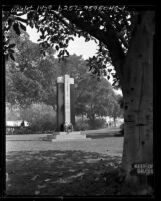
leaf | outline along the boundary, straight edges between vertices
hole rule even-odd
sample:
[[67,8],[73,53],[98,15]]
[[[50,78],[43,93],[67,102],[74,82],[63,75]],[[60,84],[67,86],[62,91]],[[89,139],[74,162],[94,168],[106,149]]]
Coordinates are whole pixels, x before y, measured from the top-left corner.
[[45,39],[45,37],[46,36],[42,35],[41,34],[40,39]]
[[14,50],[12,49],[10,49],[8,50],[10,54],[14,53]]
[[65,42],[67,45],[69,41],[67,38]]
[[14,61],[15,61],[15,59],[13,55],[11,54],[9,54],[10,58]]
[[74,41],[73,37],[70,37],[67,39],[72,40]]
[[85,38],[85,42],[88,42],[90,39],[89,38]]
[[12,24],[13,20],[11,19],[9,19],[8,22],[9,28]]
[[22,24],[20,23],[21,30],[22,28],[25,32],[26,31],[26,27]]
[[69,56],[69,53],[66,49],[65,51],[67,56]]
[[10,44],[8,48],[12,48],[15,47],[16,44]]
[[56,47],[55,47],[58,52],[59,48],[57,44]]
[[19,24],[17,23],[16,22],[13,26],[13,28],[17,35],[21,35],[19,34],[21,33],[19,29]]

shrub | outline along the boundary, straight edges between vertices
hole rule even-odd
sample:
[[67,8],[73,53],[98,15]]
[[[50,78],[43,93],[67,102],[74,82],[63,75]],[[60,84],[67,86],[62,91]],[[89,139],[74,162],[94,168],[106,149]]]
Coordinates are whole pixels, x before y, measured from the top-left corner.
[[89,125],[87,120],[82,121],[81,119],[80,119],[76,121],[75,130],[79,130],[77,131],[82,130],[83,131],[84,130],[88,130],[89,129]]
[[[55,112],[51,106],[49,106],[42,104],[34,104],[29,108],[25,109],[21,114],[21,118],[26,120],[30,123],[30,127],[25,129],[24,131],[32,133],[41,133],[48,132],[52,131],[56,129],[56,117]],[[18,132],[20,132],[19,130]]]
[[95,121],[91,122],[92,121],[88,120],[88,124],[90,125],[90,129],[99,129],[107,127],[106,126],[106,120],[102,118],[98,118],[100,119],[95,119]]
[[32,132],[29,128],[25,127],[24,128],[20,127],[19,128],[15,128],[15,129],[13,133],[14,134],[32,134]]
[[43,131],[55,130],[56,126],[56,121],[55,117],[50,116],[49,114],[44,114],[46,115],[43,115],[39,118],[34,119],[31,123],[30,128],[31,130],[36,132],[37,131],[41,131],[45,132]]
[[106,120],[102,118],[98,118],[100,119],[96,119],[95,121],[91,121],[87,119],[83,121],[80,119],[76,121],[75,131],[76,130],[83,130],[98,129],[105,128],[106,126]]

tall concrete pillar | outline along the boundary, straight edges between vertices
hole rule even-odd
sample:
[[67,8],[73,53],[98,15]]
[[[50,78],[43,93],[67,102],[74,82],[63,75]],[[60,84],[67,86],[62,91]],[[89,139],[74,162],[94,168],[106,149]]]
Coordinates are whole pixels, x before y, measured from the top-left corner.
[[71,106],[71,122],[73,126],[74,129],[75,125],[75,89],[74,84],[71,84],[70,87],[70,91],[71,91],[70,93],[71,99],[70,98],[71,102],[70,100]]
[[63,126],[66,121],[69,125],[70,122],[73,126],[74,128],[75,122],[74,105],[74,79],[69,76],[70,75],[64,75],[64,77],[58,77],[57,80],[57,131],[61,131],[63,130]]

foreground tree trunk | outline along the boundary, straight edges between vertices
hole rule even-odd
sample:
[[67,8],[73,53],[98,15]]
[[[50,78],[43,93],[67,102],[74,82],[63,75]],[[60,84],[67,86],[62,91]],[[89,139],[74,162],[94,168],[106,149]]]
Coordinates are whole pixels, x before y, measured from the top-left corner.
[[[124,118],[125,122],[124,127],[124,142],[122,163],[122,167],[126,173],[126,180],[130,181],[134,179],[133,168],[133,164],[140,163],[153,164],[153,47],[154,25],[154,13],[149,11],[150,12],[141,13],[138,19],[135,32],[132,40],[130,46],[129,51],[124,64],[123,88],[124,102]],[[135,174],[135,181],[139,179],[139,175]]]

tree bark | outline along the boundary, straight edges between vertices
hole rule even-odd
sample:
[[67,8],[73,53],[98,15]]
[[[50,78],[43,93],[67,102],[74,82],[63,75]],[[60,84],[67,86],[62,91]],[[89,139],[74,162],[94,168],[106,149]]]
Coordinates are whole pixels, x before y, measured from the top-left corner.
[[83,119],[84,115],[82,114],[81,115],[82,120],[81,118],[83,124],[84,118]]
[[[126,180],[128,181],[132,179],[133,164],[138,163],[144,163],[153,164],[153,52],[154,20],[154,12],[144,12],[146,13],[141,13],[137,25],[137,27],[133,36],[131,43],[124,65],[123,87],[124,103],[124,141],[123,150],[122,167],[126,173]],[[135,178],[138,181],[139,176],[136,173]]]
[[90,127],[94,129],[95,127],[95,115],[92,108],[92,104],[91,106],[91,109],[89,114],[88,115]]
[[114,125],[115,128],[116,126],[116,117],[113,117]]

